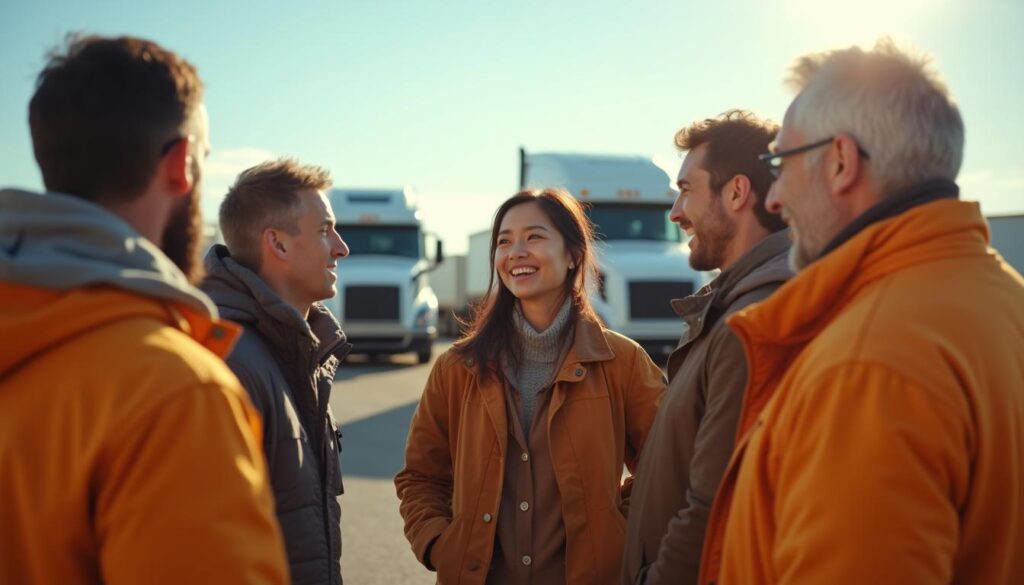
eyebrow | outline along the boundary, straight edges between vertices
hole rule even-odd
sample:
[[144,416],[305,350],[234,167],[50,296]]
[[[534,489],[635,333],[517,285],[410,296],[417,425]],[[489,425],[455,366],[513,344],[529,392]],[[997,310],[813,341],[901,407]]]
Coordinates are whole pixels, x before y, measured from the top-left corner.
[[[546,231],[550,231],[545,226],[539,225],[534,225],[532,226],[528,226],[522,230],[525,231],[530,231],[528,230],[538,229]],[[498,231],[498,235],[507,234],[511,233],[512,230],[508,229]]]

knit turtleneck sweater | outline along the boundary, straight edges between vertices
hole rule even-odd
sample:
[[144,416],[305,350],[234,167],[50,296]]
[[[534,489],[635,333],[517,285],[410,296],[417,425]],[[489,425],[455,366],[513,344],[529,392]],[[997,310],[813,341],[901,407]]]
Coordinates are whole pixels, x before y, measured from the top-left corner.
[[540,333],[525,319],[520,306],[517,302],[513,315],[516,327],[519,332],[522,345],[522,362],[517,372],[505,370],[509,381],[513,383],[520,396],[521,407],[520,421],[524,434],[528,437],[536,407],[538,393],[549,385],[563,356],[563,348],[560,342],[560,337],[568,323],[572,305],[571,300],[567,299],[549,327]]

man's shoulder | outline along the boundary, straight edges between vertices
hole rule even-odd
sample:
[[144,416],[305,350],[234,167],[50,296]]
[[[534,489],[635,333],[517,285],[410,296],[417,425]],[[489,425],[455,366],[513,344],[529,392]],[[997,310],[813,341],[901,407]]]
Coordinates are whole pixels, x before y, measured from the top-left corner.
[[235,363],[256,370],[280,369],[269,345],[264,337],[251,325],[242,325],[242,332],[227,359],[228,363]]
[[231,352],[225,360],[230,369],[237,375],[243,386],[258,404],[266,400],[272,400],[272,395],[277,393],[276,388],[283,388],[287,386],[285,372],[279,360],[263,336],[254,328],[248,325],[243,327],[243,331]]
[[788,252],[780,252],[753,268],[736,283],[726,297],[726,313],[730,314],[767,298],[789,280],[794,275],[788,264]]
[[211,393],[219,394],[230,403],[243,398],[244,393],[236,378],[220,358],[184,332],[155,316],[139,315],[115,320],[68,339],[48,352],[31,365],[34,373],[24,372],[38,379],[41,386],[51,384],[58,388],[54,396],[75,396],[90,403],[100,410],[109,406],[123,421],[149,415],[173,402],[178,404],[210,401]]
[[151,376],[162,379],[188,381],[200,384],[237,384],[223,360],[183,331],[155,318],[141,316],[119,320],[97,330],[84,341],[103,347],[112,355],[118,356],[116,370],[132,371],[138,368],[143,368],[151,372]]

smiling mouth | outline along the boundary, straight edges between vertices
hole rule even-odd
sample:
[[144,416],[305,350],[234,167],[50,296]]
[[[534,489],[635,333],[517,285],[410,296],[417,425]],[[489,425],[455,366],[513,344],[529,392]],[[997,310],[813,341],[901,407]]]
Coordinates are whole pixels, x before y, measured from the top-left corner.
[[516,267],[509,271],[509,273],[514,279],[518,279],[525,278],[531,276],[536,273],[538,269],[534,267]]

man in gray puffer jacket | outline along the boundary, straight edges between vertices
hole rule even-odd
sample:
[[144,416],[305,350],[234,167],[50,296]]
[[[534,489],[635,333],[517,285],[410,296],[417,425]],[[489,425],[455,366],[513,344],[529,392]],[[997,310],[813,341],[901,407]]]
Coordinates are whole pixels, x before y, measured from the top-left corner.
[[215,245],[204,259],[207,276],[201,287],[215,302],[222,316],[243,325],[245,331],[226,361],[249,394],[264,420],[263,448],[268,462],[278,519],[285,539],[292,583],[341,585],[341,543],[339,495],[343,492],[340,464],[341,437],[328,404],[337,364],[351,348],[335,318],[319,301],[335,295],[337,259],[348,255],[348,247],[335,230],[335,219],[323,191],[330,186],[329,174],[323,168],[301,165],[288,158],[251,167],[240,175],[220,207],[220,225],[228,246]]

